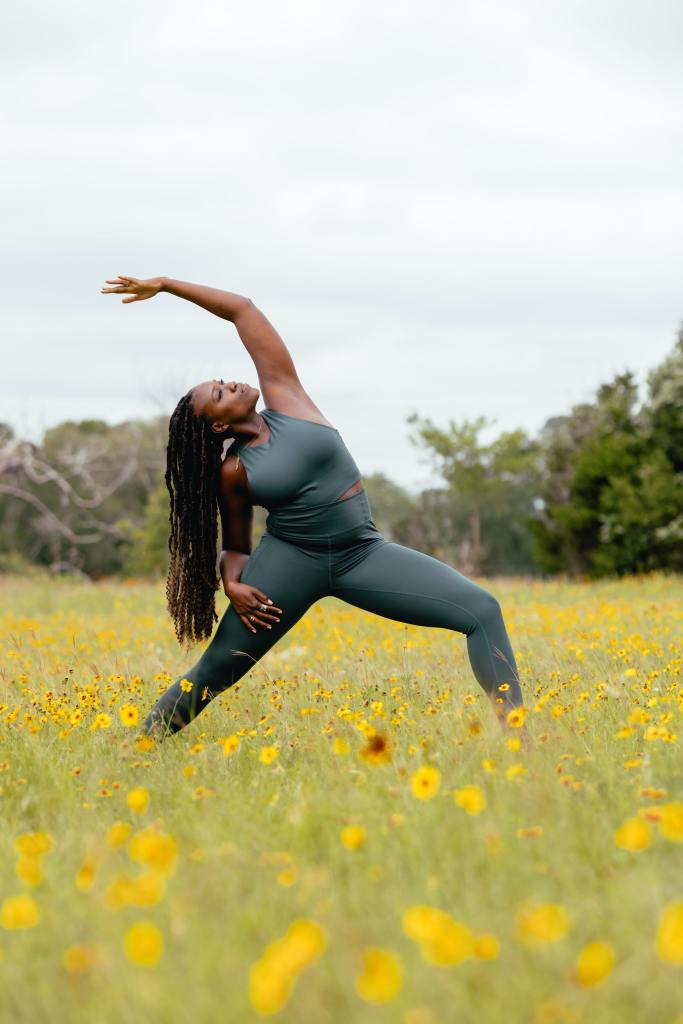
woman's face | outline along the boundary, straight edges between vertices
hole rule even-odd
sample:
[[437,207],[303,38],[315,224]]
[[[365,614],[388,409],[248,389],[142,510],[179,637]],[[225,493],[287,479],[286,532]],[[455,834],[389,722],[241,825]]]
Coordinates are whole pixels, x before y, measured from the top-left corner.
[[198,384],[193,390],[193,407],[197,415],[205,415],[210,422],[214,431],[222,433],[234,423],[245,420],[254,409],[260,394],[258,389],[247,384],[235,381],[226,382],[220,378]]

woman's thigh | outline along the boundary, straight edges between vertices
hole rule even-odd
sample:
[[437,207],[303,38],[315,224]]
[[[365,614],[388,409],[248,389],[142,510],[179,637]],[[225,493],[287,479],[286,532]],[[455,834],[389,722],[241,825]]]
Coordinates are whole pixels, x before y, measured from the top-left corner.
[[521,705],[522,697],[514,654],[498,602],[492,594],[445,563],[422,552],[391,542],[375,546],[356,566],[335,576],[334,594],[349,603],[382,616],[411,624],[455,630],[467,635],[468,654],[475,676],[485,691],[506,709]]
[[454,629],[469,635],[476,628],[480,613],[494,600],[488,592],[447,564],[423,552],[392,542],[376,546],[365,559],[348,571],[334,577],[334,594],[349,603],[392,619],[416,625]]
[[[296,547],[265,533],[242,572],[241,581],[256,586],[282,610],[279,623],[272,623],[270,628],[255,623],[255,632],[247,627],[231,604],[227,608],[212,639],[197,662],[182,674],[160,697],[145,719],[144,730],[150,731],[160,725],[172,732],[180,730],[200,713],[216,695],[238,682],[304,614],[308,607],[324,593],[328,582],[328,564],[326,556],[315,557]],[[187,679],[193,686],[186,691],[180,684]]]
[[224,689],[234,683],[287,633],[313,603],[325,592],[328,576],[326,557],[313,555],[270,534],[264,534],[242,572],[240,582],[258,587],[281,611],[279,622],[272,622],[270,629],[255,622],[255,632],[248,628],[231,604],[227,608],[211,641],[199,660],[186,676],[191,681],[210,685],[212,690]]

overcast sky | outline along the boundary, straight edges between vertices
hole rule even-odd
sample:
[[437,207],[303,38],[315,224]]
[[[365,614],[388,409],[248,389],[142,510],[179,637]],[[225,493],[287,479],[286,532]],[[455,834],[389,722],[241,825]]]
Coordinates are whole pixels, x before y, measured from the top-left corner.
[[309,395],[343,435],[363,473],[381,470],[413,490],[437,479],[410,439],[406,416],[414,410],[440,424],[484,414],[496,420],[496,429],[538,430],[547,418],[591,397],[599,383],[628,367],[641,379],[671,349],[683,312],[683,4],[678,0],[496,0],[421,0],[417,2],[262,0],[184,4],[29,0],[13,7],[1,27],[3,119],[2,262],[0,418],[36,441],[53,422],[97,416],[111,422],[169,412],[189,386],[213,376],[259,383],[234,326],[170,295],[128,305],[98,292],[106,277],[165,275],[248,294],[284,336]]

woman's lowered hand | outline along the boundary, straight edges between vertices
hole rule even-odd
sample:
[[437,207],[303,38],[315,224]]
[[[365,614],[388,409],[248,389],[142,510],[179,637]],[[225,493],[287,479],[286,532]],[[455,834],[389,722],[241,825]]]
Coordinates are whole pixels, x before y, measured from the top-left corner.
[[[249,584],[237,582],[230,582],[228,591],[226,591],[231,603],[244,623],[252,632],[256,632],[255,623],[271,628],[271,622],[279,623],[280,619],[276,613],[282,614],[282,609],[275,606],[269,598],[258,588]],[[263,605],[267,605],[267,610],[263,610]]]

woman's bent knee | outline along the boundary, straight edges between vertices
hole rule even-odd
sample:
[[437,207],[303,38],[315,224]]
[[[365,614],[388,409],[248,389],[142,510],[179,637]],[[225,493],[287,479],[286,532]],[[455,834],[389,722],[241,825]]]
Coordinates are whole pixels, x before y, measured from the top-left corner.
[[470,610],[472,614],[480,623],[485,624],[496,623],[502,621],[502,609],[500,603],[496,597],[490,592],[480,588],[480,593],[478,593],[470,605]]

